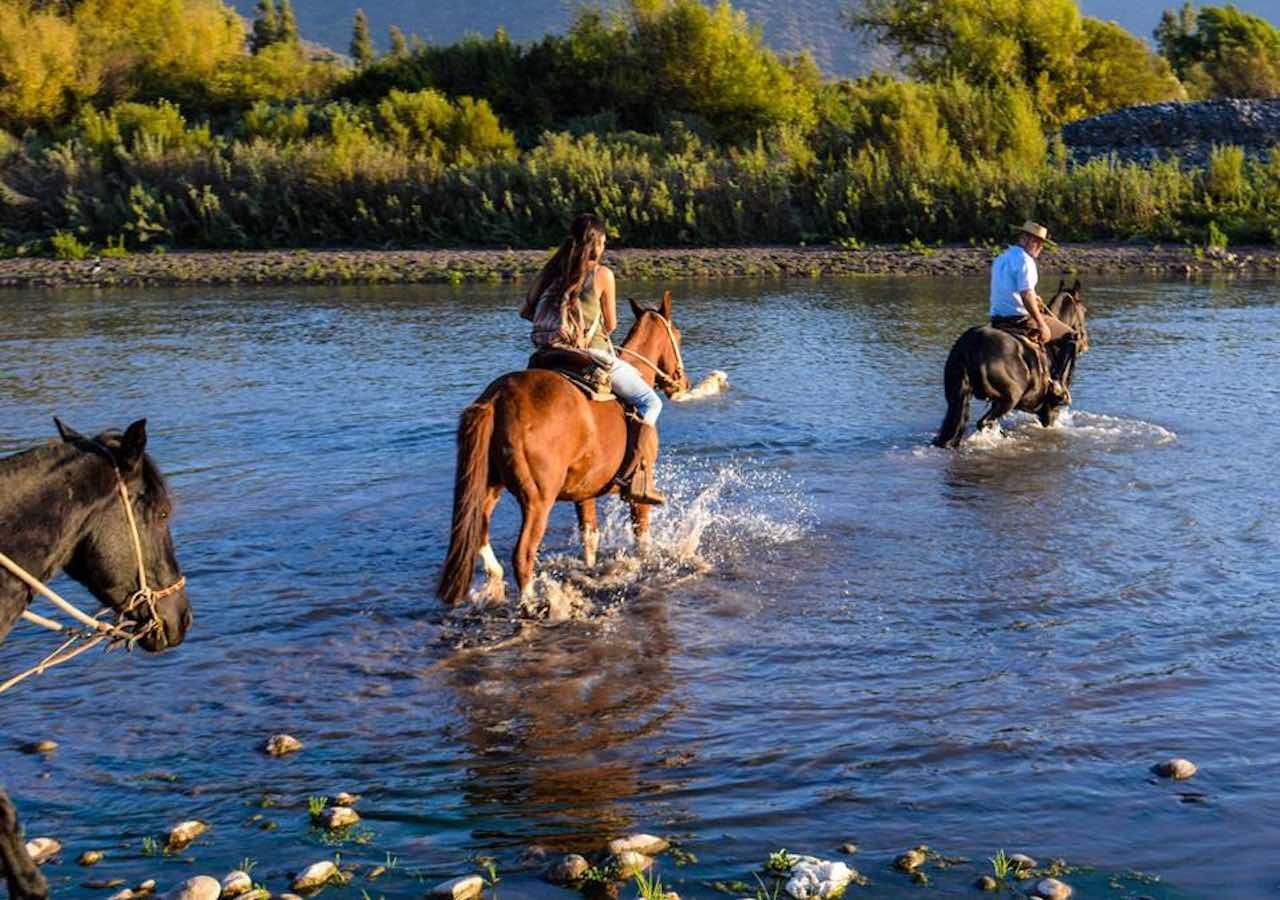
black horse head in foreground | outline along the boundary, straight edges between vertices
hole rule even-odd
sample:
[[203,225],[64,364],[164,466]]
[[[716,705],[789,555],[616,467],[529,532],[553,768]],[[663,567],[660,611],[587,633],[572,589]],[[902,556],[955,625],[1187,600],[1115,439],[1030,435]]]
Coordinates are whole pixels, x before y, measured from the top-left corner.
[[[47,583],[60,569],[83,585],[102,605],[122,614],[120,627],[139,635],[138,644],[154,653],[180,644],[191,623],[190,609],[168,522],[172,507],[164,479],[146,453],[145,419],[130,425],[123,434],[109,431],[90,439],[57,422],[61,440],[0,460],[0,551],[38,581]],[[24,850],[15,809],[0,788],[0,875],[4,875],[11,900],[39,900],[47,896],[47,884]],[[32,601],[32,589],[8,570],[0,567],[0,642]]]
[[[1036,351],[1005,331],[986,325],[969,329],[954,344],[946,363],[944,381],[948,410],[933,443],[939,447],[959,447],[968,421],[971,396],[990,401],[990,408],[978,421],[978,428],[998,427],[999,418],[1016,409],[1035,414],[1043,426],[1052,426],[1060,415],[1061,403],[1050,393],[1048,381],[1036,358]],[[1077,279],[1070,289],[1062,282],[1048,307],[1050,313],[1072,329],[1073,335],[1049,346],[1050,354],[1066,354],[1059,362],[1062,384],[1069,388],[1076,356],[1088,350],[1085,306],[1081,299],[1081,284]]]

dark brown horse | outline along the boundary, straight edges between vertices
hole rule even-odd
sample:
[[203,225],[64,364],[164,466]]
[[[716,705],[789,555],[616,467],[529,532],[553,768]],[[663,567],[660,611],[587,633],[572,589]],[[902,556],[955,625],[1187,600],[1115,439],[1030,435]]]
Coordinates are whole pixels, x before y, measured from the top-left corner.
[[[120,627],[135,635],[143,648],[154,653],[180,644],[191,621],[185,587],[168,527],[171,506],[163,478],[144,451],[146,442],[145,420],[131,424],[124,434],[107,433],[90,440],[58,423],[63,441],[0,460],[0,551],[21,570],[44,584],[60,569],[85,586],[101,604],[120,613]],[[43,900],[48,894],[46,881],[26,853],[14,806],[0,788],[0,874],[6,879],[10,900]],[[0,567],[0,642],[32,602],[32,588],[8,568]],[[125,508],[126,497],[132,511],[132,524]]]
[[[490,385],[460,417],[451,540],[438,589],[439,596],[451,605],[465,599],[471,584],[477,555],[482,559],[487,576],[486,593],[493,601],[505,597],[504,572],[489,543],[489,521],[503,490],[510,491],[522,508],[522,527],[512,559],[516,581],[523,597],[531,589],[537,553],[555,501],[575,502],[587,565],[594,565],[599,541],[595,498],[617,491],[614,481],[623,462],[628,436],[625,412],[620,402],[593,402],[558,373],[541,370],[527,370],[505,374]],[[651,386],[657,382],[668,395],[689,388],[680,353],[680,333],[671,321],[671,296],[667,292],[659,309],[647,309],[631,302],[636,321],[622,345],[626,357]],[[646,541],[649,510],[645,505],[631,504],[631,516],[638,545]]]
[[[1015,409],[1036,414],[1043,426],[1050,426],[1056,422],[1062,404],[1049,392],[1047,379],[1032,349],[1013,335],[988,325],[968,329],[954,344],[946,363],[944,381],[948,410],[940,429],[933,441],[934,446],[954,448],[960,445],[968,421],[970,396],[990,401],[990,408],[976,423],[979,430],[998,426],[999,419]],[[1050,353],[1062,355],[1054,361],[1060,369],[1062,386],[1069,388],[1076,356],[1088,350],[1085,304],[1080,300],[1081,286],[1078,279],[1069,290],[1062,281],[1047,309],[1074,332],[1074,338],[1066,338],[1049,346]]]

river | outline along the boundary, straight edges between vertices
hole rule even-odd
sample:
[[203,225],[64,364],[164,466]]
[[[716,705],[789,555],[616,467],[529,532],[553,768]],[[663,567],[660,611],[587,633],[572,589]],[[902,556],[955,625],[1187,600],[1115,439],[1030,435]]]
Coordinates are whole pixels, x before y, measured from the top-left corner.
[[[426,884],[473,870],[476,854],[495,857],[504,898],[573,896],[539,881],[529,848],[593,852],[615,835],[644,830],[679,841],[658,871],[682,897],[718,897],[713,882],[747,881],[776,848],[846,860],[870,879],[849,896],[896,897],[917,889],[891,860],[918,842],[971,862],[927,869],[934,894],[966,896],[997,850],[1066,859],[1079,896],[1260,897],[1278,890],[1280,687],[1276,454],[1280,446],[1280,308],[1277,282],[1087,280],[1091,351],[1079,361],[1072,413],[1054,430],[1013,416],[1004,434],[943,452],[927,445],[944,412],[940,375],[950,341],[984,312],[985,285],[956,279],[676,283],[675,315],[694,377],[721,368],[732,384],[721,397],[665,406],[660,483],[673,502],[654,517],[658,554],[642,565],[631,554],[622,509],[608,502],[603,565],[593,573],[576,564],[572,508],[557,509],[542,556],[544,570],[595,608],[584,620],[519,626],[497,612],[447,617],[432,594],[448,533],[457,413],[498,373],[521,365],[527,349],[511,286],[3,293],[0,297],[0,454],[50,438],[54,414],[86,433],[148,417],[151,451],[177,497],[173,532],[196,619],[185,645],[167,655],[89,654],[0,697],[0,780],[15,797],[30,835],[55,835],[68,849],[45,870],[61,896],[95,895],[86,879],[219,877],[250,857],[255,880],[283,891],[290,872],[340,851],[343,863],[396,863],[380,880],[327,891],[325,896],[421,896]],[[308,797],[358,792],[362,825],[340,842],[307,827]],[[149,855],[143,841],[190,817],[214,824],[192,848],[171,856]],[[0,673],[29,666],[50,639],[23,625],[0,648]],[[1149,766],[1182,755],[1202,767],[1188,782],[1158,780]],[[495,518],[494,545],[504,559],[512,550],[516,516],[508,497]],[[261,754],[265,738],[283,730],[307,746],[284,760]],[[24,755],[18,746],[41,737],[59,742],[53,755]],[[108,854],[92,871],[74,864],[91,847]],[[54,585],[88,606],[85,592],[61,577]],[[655,298],[661,286],[622,286]]]

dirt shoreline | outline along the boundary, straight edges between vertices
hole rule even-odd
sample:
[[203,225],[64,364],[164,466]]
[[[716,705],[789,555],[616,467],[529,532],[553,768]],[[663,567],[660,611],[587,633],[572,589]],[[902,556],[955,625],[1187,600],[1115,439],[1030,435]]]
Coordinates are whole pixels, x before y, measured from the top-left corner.
[[[131,254],[122,258],[92,258],[75,261],[25,257],[0,260],[0,287],[36,287],[41,288],[251,285],[476,283],[512,281],[530,277],[547,257],[545,251],[508,249],[404,250],[317,249],[256,251],[191,251]],[[953,277],[983,275],[989,271],[991,247],[947,246],[918,249],[875,244],[856,251],[833,247],[764,246],[684,249],[611,249],[605,257],[622,278],[667,280],[718,278],[809,278],[866,275]],[[1096,243],[1064,245],[1040,258],[1042,278],[1075,274],[1130,273],[1191,275],[1219,272],[1280,276],[1280,247],[1246,247],[1207,253],[1183,246]]]

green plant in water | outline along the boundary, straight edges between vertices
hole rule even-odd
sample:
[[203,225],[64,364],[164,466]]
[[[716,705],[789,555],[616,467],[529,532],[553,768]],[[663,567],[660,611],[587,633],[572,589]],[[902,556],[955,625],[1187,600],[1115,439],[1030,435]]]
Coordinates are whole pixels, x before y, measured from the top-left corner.
[[782,874],[789,873],[796,861],[796,858],[788,854],[784,847],[771,853],[765,865],[766,872],[772,872]]
[[758,885],[754,893],[754,900],[778,900],[782,887],[782,881],[778,880],[774,881],[771,889],[758,874],[754,876]]
[[610,883],[617,880],[617,871],[613,864],[607,863],[596,865],[589,866],[582,876],[582,881],[588,883]]
[[663,900],[665,893],[660,877],[655,873],[647,873],[641,871],[635,873],[633,877],[638,893],[638,900]]
[[244,857],[239,864],[238,869],[251,876],[253,869],[257,866],[257,861],[248,857]]
[[498,897],[497,886],[501,879],[498,873],[496,860],[493,856],[481,855],[475,857],[474,861],[485,871],[484,880],[490,890],[493,900]]
[[77,239],[73,234],[63,231],[57,231],[50,238],[50,245],[55,257],[64,260],[83,260],[89,255],[90,247]]
[[159,855],[162,851],[160,844],[153,836],[147,836],[142,839],[142,852],[144,856],[152,856]]
[[398,858],[390,852],[388,850],[385,855],[384,866],[387,871],[395,870],[398,866]]
[[310,817],[314,820],[319,818],[328,804],[329,798],[326,796],[312,796],[308,798],[308,808]]
[[1013,868],[1013,864],[1006,855],[1002,848],[997,851],[995,856],[990,859],[993,869],[994,876],[999,882],[1003,883],[1011,872]]

